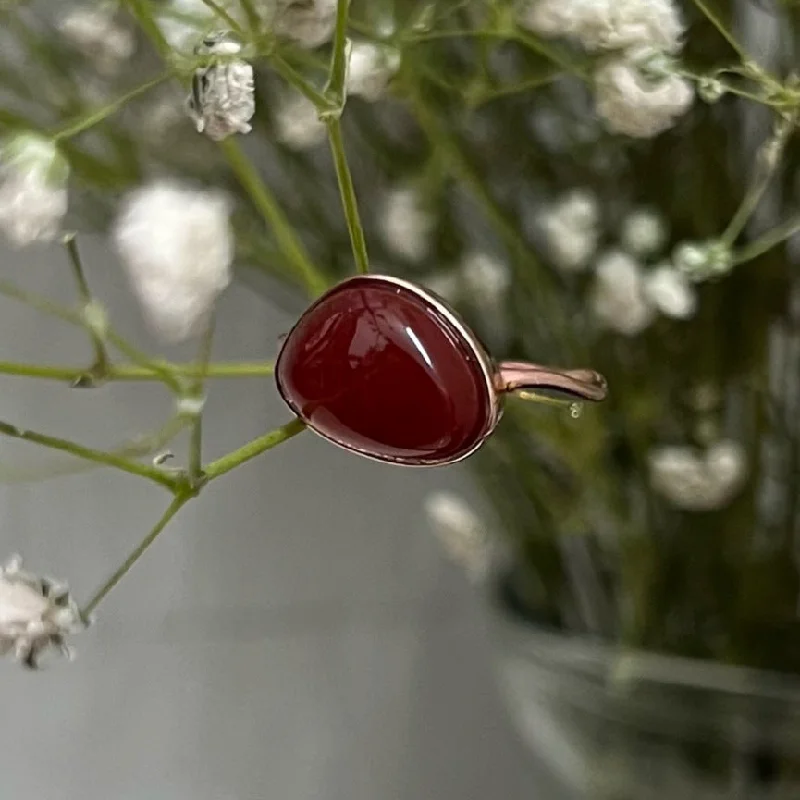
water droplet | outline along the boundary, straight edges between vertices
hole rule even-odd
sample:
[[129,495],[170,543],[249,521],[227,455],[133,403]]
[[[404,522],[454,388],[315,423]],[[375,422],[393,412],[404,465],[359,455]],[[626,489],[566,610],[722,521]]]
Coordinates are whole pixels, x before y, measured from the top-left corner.
[[570,404],[570,415],[574,420],[580,417],[583,411],[583,404],[579,402],[575,402]]

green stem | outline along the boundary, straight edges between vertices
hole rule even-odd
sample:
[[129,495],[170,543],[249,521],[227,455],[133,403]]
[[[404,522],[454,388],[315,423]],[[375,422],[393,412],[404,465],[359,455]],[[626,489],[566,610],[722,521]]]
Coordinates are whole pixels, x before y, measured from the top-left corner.
[[272,229],[280,249],[289,262],[293,264],[311,296],[316,297],[328,289],[328,282],[312,262],[302,243],[295,233],[280,206],[238,144],[231,137],[219,144],[231,168],[257,208]]
[[177,495],[154,527],[121,565],[87,603],[82,610],[82,616],[87,621],[91,614],[96,608],[137,562],[158,537],[172,519],[188,500],[190,496],[184,495]]
[[[73,383],[85,375],[85,369],[73,366],[64,366],[29,364],[5,361],[0,361],[0,375],[18,376]],[[274,369],[272,362],[232,362],[228,363],[212,363],[207,366],[205,377],[210,378],[225,379],[267,377],[273,375]],[[151,367],[134,364],[120,364],[109,366],[105,377],[107,381],[145,381],[162,380],[161,374],[155,371],[155,366]],[[198,377],[197,365],[193,363],[175,363],[155,361],[151,363],[162,367],[173,374],[186,378]]]
[[296,70],[279,54],[275,53],[270,57],[270,62],[275,70],[285,81],[296,89],[308,99],[317,109],[321,113],[331,110],[329,100],[320,92],[301,74]]
[[[41,296],[26,291],[7,281],[0,280],[0,294],[19,301],[41,312],[86,329],[93,333],[97,333],[97,329],[88,323],[85,314],[64,308]],[[113,345],[135,363],[150,374],[155,376],[175,391],[180,391],[182,387],[180,382],[170,370],[168,362],[153,360],[133,346],[109,327],[105,332],[105,340]],[[81,374],[84,378],[87,372],[83,370]]]
[[719,17],[710,9],[706,0],[694,0],[694,4],[701,12],[714,26],[733,49],[744,63],[750,62],[750,57],[743,47],[739,44],[733,36],[727,29]]
[[294,419],[288,423],[262,436],[255,439],[238,449],[206,465],[204,473],[208,480],[212,480],[234,469],[264,452],[295,436],[305,430],[305,425],[300,419]]
[[[77,286],[80,300],[85,309],[93,303],[93,297],[86,278],[79,252],[76,238],[71,236],[66,239],[65,244]],[[95,330],[89,330],[94,350],[94,361],[90,372],[103,380],[108,372],[109,360],[103,340]]]
[[[203,335],[197,360],[197,371],[191,390],[191,396],[202,402],[203,393],[207,367],[209,363],[212,347],[215,328],[215,320],[213,314],[207,325]],[[203,415],[201,411],[194,415],[190,440],[189,459],[189,477],[191,482],[196,485],[203,475],[202,456]]]
[[719,240],[731,247],[743,230],[762,198],[771,178],[779,163],[788,138],[794,128],[794,115],[790,120],[780,120],[773,134],[767,141],[763,143],[757,155],[755,173],[742,201],[730,222]]
[[340,119],[336,117],[329,117],[326,121],[327,129],[335,166],[338,184],[352,249],[358,273],[365,274],[369,272],[369,261],[364,233],[360,218],[355,191],[344,147]]
[[795,217],[769,231],[733,255],[732,265],[738,265],[750,261],[762,255],[794,235],[800,232],[800,218]]
[[[161,451],[187,426],[188,422],[185,417],[177,415],[168,420],[159,430],[144,436],[140,436],[122,443],[108,451],[111,455],[129,458],[142,458],[155,455]],[[67,464],[57,463],[47,466],[24,470],[17,467],[5,467],[0,464],[0,484],[14,484],[38,482],[52,478],[85,473],[104,465],[89,461],[80,461],[72,459]]]
[[116,468],[126,472],[147,478],[173,491],[177,482],[172,476],[155,467],[147,466],[115,454],[86,447],[65,439],[51,436],[20,428],[5,422],[0,422],[0,434],[5,436],[38,444],[48,448],[72,454],[77,457]]
[[205,5],[224,21],[231,29],[239,35],[245,38],[244,31],[237,21],[229,14],[225,8],[220,5],[214,0],[202,0],[203,4]]
[[62,141],[73,137],[92,127],[113,114],[133,99],[167,80],[171,77],[169,73],[165,73],[141,85],[103,107],[77,119],[54,131],[50,137],[55,141]]
[[338,0],[337,4],[335,30],[329,75],[325,91],[326,95],[338,104],[340,110],[345,104],[345,86],[348,66],[347,39],[347,25],[350,0]]
[[170,63],[171,53],[171,48],[160,29],[157,23],[147,0],[125,0],[125,3],[159,54],[165,61],[166,63]]

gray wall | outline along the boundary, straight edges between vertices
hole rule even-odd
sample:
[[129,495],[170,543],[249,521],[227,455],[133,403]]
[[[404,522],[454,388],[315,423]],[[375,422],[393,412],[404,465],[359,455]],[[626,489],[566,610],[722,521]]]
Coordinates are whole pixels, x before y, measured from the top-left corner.
[[[100,608],[97,626],[77,639],[78,659],[31,675],[2,662],[3,715],[0,724],[1,798],[152,800],[391,800],[555,797],[549,780],[537,771],[500,710],[491,675],[479,600],[456,569],[443,560],[420,515],[419,500],[431,487],[460,485],[464,476],[455,470],[414,471],[371,464],[305,434],[214,484],[176,519],[154,548]],[[168,496],[133,477],[103,469],[39,482],[19,482],[24,472],[67,464],[32,445],[0,439],[1,557],[19,550],[30,568],[68,579],[79,598],[87,598],[161,514]],[[0,377],[0,419],[104,446],[156,427],[170,411],[168,396],[157,386],[130,384],[83,392],[44,382]],[[213,383],[208,403],[207,457],[216,457],[288,418],[269,381]],[[83,333],[0,298],[0,359],[77,363],[90,355]],[[241,286],[223,298],[215,358],[270,358],[291,321]],[[0,275],[65,300],[73,295],[66,262],[58,248],[39,248],[20,253],[1,252]],[[91,282],[111,307],[121,330],[150,345],[114,260],[91,241],[84,249]]]

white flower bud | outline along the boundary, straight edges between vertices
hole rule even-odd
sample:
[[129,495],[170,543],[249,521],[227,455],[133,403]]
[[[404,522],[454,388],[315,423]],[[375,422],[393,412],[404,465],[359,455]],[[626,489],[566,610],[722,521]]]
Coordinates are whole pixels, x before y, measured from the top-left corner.
[[396,256],[412,263],[419,263],[426,258],[430,250],[435,221],[433,215],[424,207],[417,191],[409,187],[391,189],[384,199],[380,222],[381,232],[387,248]]
[[709,77],[704,77],[697,82],[697,92],[699,97],[708,104],[712,104],[718,101],[725,94],[726,89],[722,82],[718,79]]
[[622,245],[626,251],[636,256],[644,258],[655,254],[664,246],[667,236],[667,230],[663,217],[657,212],[651,209],[641,208],[633,211],[624,219],[620,236]]
[[12,557],[0,571],[0,655],[11,653],[18,661],[31,668],[38,666],[38,659],[44,651],[55,648],[65,655],[72,655],[64,642],[64,636],[83,630],[85,626],[78,607],[70,595],[66,585],[47,578],[38,577],[22,570],[20,557]]
[[725,243],[719,240],[710,240],[703,242],[683,242],[678,244],[673,251],[672,260],[675,267],[689,278],[692,282],[700,282],[727,274],[733,267],[733,257],[730,247]]
[[694,289],[685,276],[671,265],[665,264],[655,268],[648,273],[645,279],[645,293],[650,302],[664,315],[676,319],[687,319],[694,315],[697,307],[697,297]]
[[304,48],[311,49],[318,47],[331,39],[335,28],[337,0],[277,0],[272,21],[273,30],[277,36],[289,39]]
[[360,96],[369,102],[377,102],[385,93],[389,82],[396,72],[400,63],[400,55],[397,50],[367,42],[353,42],[349,57],[346,88],[348,95],[356,95]]
[[68,161],[60,154],[53,140],[28,132],[16,135],[0,148],[0,228],[14,245],[23,246],[36,241],[51,241],[57,238],[68,206],[67,182],[69,171]]
[[313,103],[300,93],[290,93],[285,96],[276,110],[274,120],[277,139],[291,149],[298,151],[312,149],[325,141],[327,134],[326,125],[320,120],[318,112]]
[[121,24],[113,8],[106,6],[87,6],[73,7],[58,20],[57,25],[59,31],[81,54],[92,62],[100,73],[109,76],[116,74],[124,63],[129,60],[135,51],[136,43],[132,31],[127,27]]
[[[252,128],[249,122],[255,111],[253,69],[247,62],[236,59],[222,61],[197,70],[193,78],[191,95],[188,100],[188,107],[199,133],[204,133],[213,141],[221,141],[233,134],[250,132]],[[219,32],[206,37],[196,49],[198,53],[213,55],[233,55],[241,51],[241,44],[226,32]]]
[[673,126],[678,118],[687,112],[694,100],[694,90],[690,83],[675,73],[661,78],[646,75],[643,69],[643,62],[637,59],[636,53],[624,57],[611,59],[600,66],[595,73],[595,96],[597,113],[610,131],[640,138],[653,137]]
[[539,216],[538,225],[542,232],[551,257],[556,266],[566,272],[575,272],[585,269],[596,250],[599,237],[599,211],[597,199],[591,192],[583,190],[574,190],[563,196]]
[[470,579],[477,582],[485,578],[491,566],[492,560],[492,551],[491,542],[483,522],[469,504],[458,495],[448,492],[437,492],[428,496],[424,503],[425,511],[434,534],[448,557],[455,563],[464,569]]
[[601,325],[626,336],[633,336],[644,330],[652,320],[654,311],[646,295],[642,268],[640,264],[627,253],[612,251],[601,257],[596,264],[596,276],[591,298],[592,309]]
[[233,239],[229,221],[229,200],[221,192],[196,190],[165,181],[159,181],[131,192],[126,198],[113,230],[114,241],[134,291],[140,300],[149,323],[166,340],[181,341],[198,332],[205,325],[217,297],[230,283],[233,252]]
[[658,448],[650,454],[649,463],[651,482],[654,489],[677,507],[692,511],[708,511],[724,507],[739,493],[747,478],[747,458],[745,450],[739,443],[729,440],[722,440],[710,446],[704,453],[688,447],[672,446]]

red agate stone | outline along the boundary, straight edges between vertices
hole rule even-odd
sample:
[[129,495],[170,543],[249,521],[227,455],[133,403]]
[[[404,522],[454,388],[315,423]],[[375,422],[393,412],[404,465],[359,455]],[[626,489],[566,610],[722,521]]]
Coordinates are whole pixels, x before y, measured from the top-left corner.
[[432,465],[453,462],[475,450],[498,421],[497,402],[492,383],[491,362],[453,313],[442,303],[423,290],[398,279],[372,275],[351,278],[333,288],[306,311],[284,341],[275,369],[278,390],[289,406],[314,431],[337,444],[379,460],[409,465]]

